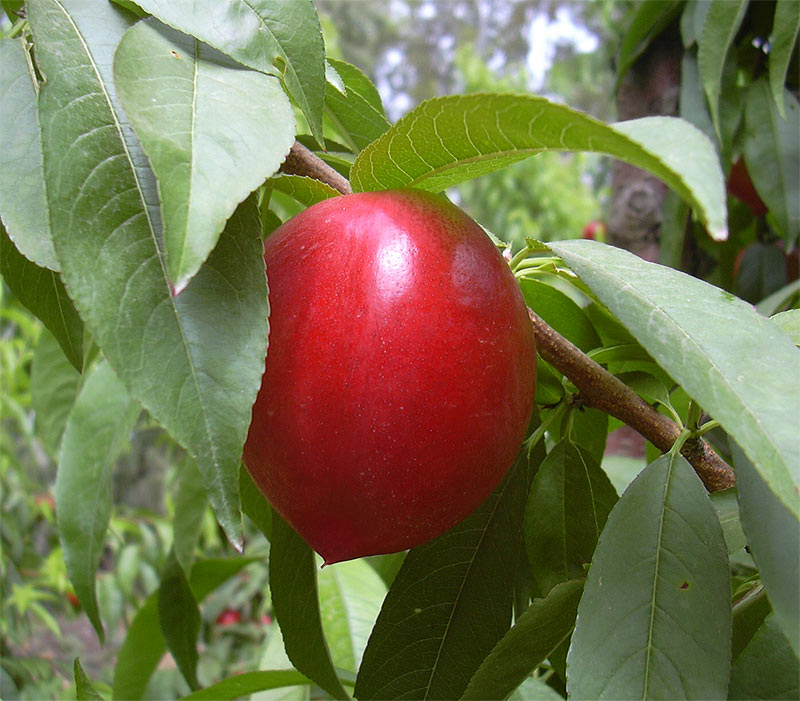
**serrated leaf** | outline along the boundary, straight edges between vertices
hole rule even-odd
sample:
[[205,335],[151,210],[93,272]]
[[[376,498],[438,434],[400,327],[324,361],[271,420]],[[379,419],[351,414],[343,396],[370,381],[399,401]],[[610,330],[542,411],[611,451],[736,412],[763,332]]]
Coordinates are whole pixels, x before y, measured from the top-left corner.
[[784,102],[786,114],[785,119],[780,117],[775,102],[771,97],[766,80],[760,79],[749,88],[745,108],[745,129],[742,143],[747,170],[759,195],[776,221],[788,246],[797,241],[800,234],[800,199],[797,195],[800,190],[800,102],[786,89]]
[[56,338],[64,353],[75,368],[81,370],[83,363],[83,324],[66,292],[60,275],[52,270],[38,266],[20,254],[9,238],[4,227],[0,226],[0,271],[4,280],[17,299],[37,317]]
[[283,174],[272,178],[268,181],[268,185],[274,189],[285,194],[306,206],[310,206],[326,199],[341,195],[338,191],[326,184],[314,178],[304,176]]
[[46,78],[39,97],[51,224],[65,283],[88,328],[132,396],[197,460],[218,519],[233,544],[241,544],[238,480],[239,461],[263,368],[268,313],[260,223],[254,198],[249,198],[236,210],[206,264],[180,296],[173,296],[158,238],[158,212],[155,184],[144,155],[117,103],[111,73],[112,52],[133,19],[109,3],[87,3],[76,0],[39,0],[28,9],[39,63]]
[[[120,648],[114,669],[113,690],[113,699],[142,699],[151,675],[166,651],[166,643],[162,634],[158,618],[158,591],[149,597],[138,611],[129,628],[125,640]],[[195,599],[199,602],[208,594],[257,558],[232,558],[230,559],[209,559],[196,562],[193,568],[190,582]]]
[[770,317],[772,321],[778,325],[792,340],[796,346],[800,346],[800,309],[792,309],[774,315]]
[[573,628],[583,588],[583,581],[573,580],[558,585],[550,591],[546,598],[536,599],[497,644],[482,663],[470,681],[461,699],[487,700],[492,699],[503,700],[563,641],[568,637]]
[[796,654],[790,646],[774,615],[769,615],[732,667],[728,699],[797,699],[800,695],[800,663]]
[[180,474],[176,483],[174,496],[175,510],[173,522],[175,557],[183,570],[188,576],[191,572],[194,556],[194,552],[200,536],[202,520],[208,505],[208,501],[202,481],[202,476],[194,460],[186,455],[180,463]]
[[713,0],[705,15],[702,32],[698,44],[698,64],[703,86],[708,102],[713,123],[719,132],[719,99],[721,91],[722,75],[726,57],[747,9],[748,0]]
[[356,682],[355,696],[360,699],[383,699],[406,698],[429,699],[459,698],[482,661],[508,629],[511,617],[515,576],[521,544],[521,526],[528,483],[526,462],[521,455],[502,483],[488,499],[463,522],[430,543],[412,549],[407,556],[388,593],[366,649]]
[[797,450],[795,417],[800,415],[800,353],[787,336],[750,306],[726,292],[678,271],[644,261],[625,251],[591,241],[551,243],[551,247],[579,275],[669,374],[739,442],[773,492],[794,515],[800,514],[800,454]]
[[781,626],[796,654],[800,655],[800,540],[797,536],[800,531],[800,524],[797,515],[791,513],[776,497],[752,463],[742,452],[740,446],[734,443],[732,447],[737,477],[737,490],[742,523],[753,557],[757,564],[777,621]]
[[280,625],[287,653],[295,668],[337,699],[349,698],[336,673],[327,644],[321,621],[316,575],[316,563],[313,551],[279,515],[273,512],[270,558],[270,587],[275,615]]
[[332,66],[342,83],[343,91],[329,81],[326,86],[326,98],[325,103],[326,113],[344,141],[345,139],[354,153],[358,152],[389,129],[390,123],[386,117],[379,93],[367,76],[354,66],[343,61],[328,58],[328,63]]
[[528,497],[525,514],[525,542],[532,573],[540,594],[545,596],[556,585],[571,579],[582,579],[608,515],[617,500],[616,491],[601,468],[592,457],[567,440],[562,440],[548,454],[536,474]]
[[161,582],[158,593],[158,614],[161,631],[167,646],[184,678],[192,689],[197,689],[198,685],[196,671],[198,659],[197,640],[201,622],[198,606],[190,587],[186,576],[172,549],[167,558],[161,576]]
[[294,141],[294,117],[291,106],[277,79],[259,72],[246,70],[218,51],[153,19],[138,23],[126,32],[114,56],[114,75],[122,104],[136,131],[158,181],[168,271],[176,292],[182,290],[207,258],[235,207],[280,167]]
[[71,409],[78,394],[81,382],[81,375],[69,361],[53,335],[48,330],[43,330],[39,337],[34,353],[31,370],[31,394],[34,413],[34,424],[36,433],[47,451],[54,458],[58,456],[63,432]]
[[282,688],[311,683],[305,676],[294,670],[270,670],[242,673],[221,681],[183,697],[181,701],[217,701],[221,699],[233,699],[248,696],[259,691]]
[[363,560],[352,560],[324,568],[318,578],[321,618],[326,637],[335,666],[355,673],[360,665],[364,650],[388,588],[372,567]]
[[104,634],[97,603],[95,579],[104,548],[104,540],[110,518],[112,502],[112,474],[114,463],[126,444],[140,411],[139,407],[130,397],[107,362],[100,362],[86,379],[67,420],[62,442],[55,488],[55,499],[59,537],[68,574],[78,599],[102,642]]
[[[437,192],[459,183],[494,171],[546,150],[592,151],[609,155],[651,172],[672,188],[697,211],[713,238],[720,240],[727,238],[727,213],[723,178],[713,145],[701,132],[687,122],[676,118],[651,117],[607,125],[585,114],[537,96],[496,94],[477,94],[441,97],[423,102],[359,154],[349,174],[354,191],[376,190],[411,187]],[[686,152],[692,152],[693,159],[683,157]]]
[[50,231],[44,187],[43,166],[35,87],[23,39],[0,39],[0,124],[4,125],[0,131],[0,217],[10,237],[23,255],[38,266],[57,271],[58,267]]
[[568,658],[567,689],[571,698],[604,699],[635,698],[725,698],[730,666],[731,611],[730,606],[730,572],[722,529],[703,485],[683,456],[664,455],[646,468],[628,488],[613,509],[598,543],[582,597]]
[[791,59],[800,30],[800,4],[793,0],[777,0],[775,7],[773,26],[770,40],[769,63],[769,82],[771,92],[779,113],[782,118],[786,117],[785,107],[784,86]]
[[79,701],[85,701],[102,700],[103,698],[95,689],[90,679],[83,669],[80,663],[79,658],[75,658],[73,665],[73,670],[76,698]]
[[229,0],[225,3],[214,0],[197,0],[188,11],[186,7],[171,0],[138,0],[140,6],[166,24],[184,33],[195,37],[250,68],[279,77],[304,114],[318,142],[322,143],[322,121],[325,80],[324,46],[318,17],[311,0],[295,0],[288,2],[277,0]]

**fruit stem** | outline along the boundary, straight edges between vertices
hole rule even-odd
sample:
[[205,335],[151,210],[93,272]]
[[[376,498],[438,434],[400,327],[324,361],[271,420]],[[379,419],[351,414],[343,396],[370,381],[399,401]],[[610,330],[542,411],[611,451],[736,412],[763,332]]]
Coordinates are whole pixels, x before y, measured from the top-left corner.
[[[529,309],[529,314],[535,334],[537,349],[541,357],[569,379],[576,387],[586,405],[600,409],[631,426],[663,452],[668,452],[681,435],[681,428],[668,418],[649,405],[634,391],[545,323],[534,311]],[[699,437],[692,434],[680,449],[681,454],[689,461],[709,491],[716,491],[735,486],[735,477],[733,470]]]

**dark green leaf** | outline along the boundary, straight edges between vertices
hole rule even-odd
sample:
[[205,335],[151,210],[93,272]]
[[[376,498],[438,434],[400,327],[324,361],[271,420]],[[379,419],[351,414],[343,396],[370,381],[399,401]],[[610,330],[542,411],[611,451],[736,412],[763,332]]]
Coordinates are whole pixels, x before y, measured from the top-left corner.
[[[693,124],[705,134],[714,144],[717,140],[715,127],[708,109],[706,99],[701,80],[696,52],[691,49],[684,53],[681,63],[681,75],[679,105],[679,112],[680,116]],[[691,11],[687,9],[687,13]]]
[[243,513],[259,528],[267,540],[271,540],[272,524],[272,507],[258,489],[243,464],[240,469],[240,478],[239,487]]
[[540,594],[544,595],[559,583],[572,579],[582,579],[585,575],[585,568],[591,560],[598,537],[617,498],[616,491],[599,465],[589,455],[567,440],[563,440],[550,451],[537,472],[528,498],[525,514],[525,540],[529,563]]
[[409,552],[388,594],[368,644],[356,683],[355,696],[360,699],[392,699],[396,698],[445,699],[459,698],[481,662],[510,626],[515,577],[520,549],[525,496],[528,485],[528,465],[522,454],[499,487],[471,516],[440,537]]
[[[119,651],[116,664],[114,668],[113,695],[114,699],[141,699],[153,672],[166,651],[166,644],[160,628],[158,614],[158,592],[149,597],[137,613],[128,630],[126,638]],[[193,568],[190,583],[195,598],[198,602],[228,579],[255,560],[255,558],[235,558],[231,559],[211,559],[196,562]]]
[[746,538],[742,529],[739,513],[739,507],[737,499],[737,492],[736,487],[716,492],[710,494],[711,501],[716,511],[722,527],[728,552],[730,554],[737,552],[746,546]]
[[324,46],[318,17],[311,0],[295,0],[288,2],[277,0],[229,0],[225,3],[214,0],[197,0],[189,9],[171,0],[139,0],[140,6],[168,25],[197,38],[246,66],[281,78],[287,90],[300,107],[319,143],[322,143],[322,121],[325,80]]
[[731,658],[734,663],[746,647],[762,624],[765,618],[770,614],[772,610],[763,585],[758,583],[733,605],[733,616]]
[[83,362],[83,324],[67,294],[59,274],[46,268],[39,267],[20,254],[9,238],[4,227],[0,227],[0,269],[5,282],[20,302],[42,321],[45,326],[55,336],[67,357],[75,368],[81,370]]
[[114,74],[121,102],[136,131],[159,184],[165,253],[169,276],[177,293],[182,290],[207,258],[237,205],[279,168],[294,141],[295,123],[291,105],[276,78],[245,69],[223,54],[154,20],[139,22],[125,34],[114,56]]
[[583,588],[583,580],[563,582],[553,588],[546,598],[536,599],[497,644],[482,663],[470,681],[462,699],[488,700],[493,699],[504,700],[545,659],[556,646],[566,639],[574,627],[577,611]]
[[234,699],[247,696],[260,691],[300,685],[311,684],[310,680],[295,670],[276,670],[274,671],[261,671],[239,674],[183,697],[183,701],[217,701],[223,699]]
[[729,691],[729,699],[768,699],[772,700],[785,699],[790,700],[800,698],[800,663],[788,642],[781,627],[777,622],[774,615],[770,615],[766,619],[749,644],[732,667]]
[[800,654],[800,540],[797,536],[800,529],[797,516],[789,511],[770,489],[768,485],[736,443],[732,447],[737,477],[737,488],[742,525],[750,546],[751,552],[758,566],[777,620],[797,654]]
[[407,555],[406,551],[388,554],[386,555],[372,556],[365,559],[379,575],[388,588],[391,586]]
[[784,86],[791,59],[800,31],[800,4],[794,0],[776,0],[772,34],[770,38],[769,67],[769,77],[770,89],[781,117],[786,118],[785,105],[785,95]]
[[0,39],[0,124],[4,125],[0,131],[0,216],[8,233],[21,253],[36,265],[54,270],[59,268],[50,231],[44,185],[41,143],[33,74],[22,39]]
[[268,183],[270,187],[285,194],[306,206],[310,206],[316,203],[341,194],[330,186],[316,179],[304,176],[283,174],[270,179]]
[[702,34],[699,39],[698,56],[698,64],[704,90],[708,101],[713,122],[719,130],[719,99],[721,91],[722,75],[726,57],[747,9],[748,0],[712,0],[704,19]]
[[[496,94],[475,94],[442,97],[423,102],[359,154],[349,173],[353,189],[358,191],[413,187],[435,192],[501,168],[547,150],[592,151],[612,156],[653,173],[685,199],[702,219],[713,238],[719,240],[727,239],[727,213],[723,177],[713,145],[701,132],[683,120],[665,117],[651,117],[608,125],[577,111],[537,96]],[[693,153],[691,160],[684,157],[686,152]]]
[[126,444],[140,411],[138,405],[134,403],[107,362],[100,362],[86,379],[67,420],[62,441],[55,490],[55,498],[59,536],[68,573],[78,599],[102,641],[104,637],[95,590],[95,578],[104,548],[104,540],[110,518],[112,502],[112,474],[114,463]]
[[133,19],[107,2],[92,4],[41,0],[28,8],[37,48],[37,59],[47,79],[39,96],[51,223],[66,286],[93,336],[129,391],[197,460],[218,519],[234,544],[242,542],[238,492],[238,463],[263,369],[268,311],[260,223],[254,198],[250,198],[237,209],[204,267],[179,296],[173,296],[159,243],[155,184],[144,155],[116,102],[111,77],[111,53]]
[[328,59],[343,84],[343,91],[329,81],[326,86],[326,113],[343,139],[347,141],[352,151],[356,153],[383,134],[391,126],[385,114],[378,91],[368,78],[356,67],[343,61]]
[[191,573],[195,549],[199,539],[202,521],[208,505],[208,501],[200,472],[194,460],[190,456],[185,456],[180,465],[180,474],[176,483],[174,497],[175,511],[173,523],[175,557],[185,573]]
[[287,654],[296,668],[337,699],[347,699],[348,695],[344,689],[335,671],[322,626],[317,588],[315,555],[311,549],[277,513],[273,512],[270,558],[270,586],[275,615],[281,627]]
[[175,550],[171,550],[161,575],[161,582],[158,594],[158,613],[161,630],[167,646],[183,676],[192,689],[196,689],[198,685],[196,671],[198,659],[197,640],[201,622],[199,610],[185,574],[175,555]]
[[571,241],[550,245],[571,266],[621,321],[631,330],[649,353],[684,389],[738,441],[775,494],[796,515],[800,515],[800,454],[797,450],[795,417],[800,415],[800,352],[786,335],[750,306],[721,290],[678,271],[644,261],[625,251],[591,241]]
[[73,666],[73,671],[76,696],[77,701],[87,701],[102,700],[103,698],[95,689],[90,679],[83,669],[80,663],[79,658],[75,658]]
[[81,375],[69,361],[53,335],[44,329],[39,337],[33,358],[31,372],[31,392],[33,408],[35,413],[34,423],[36,432],[51,457],[57,457],[60,449],[61,439],[68,416],[77,396],[81,381]]
[[766,80],[762,79],[753,84],[748,91],[745,110],[745,130],[743,138],[744,161],[757,192],[775,219],[788,245],[797,241],[800,234],[800,197],[796,197],[800,189],[800,103],[787,89],[784,98],[786,118],[781,118],[776,105],[770,94]]
[[598,543],[587,580],[568,657],[567,687],[571,697],[592,699],[649,698],[725,699],[730,665],[731,612],[730,607],[730,572],[722,530],[704,487],[687,461],[682,456],[665,455],[647,467],[631,484],[612,511]]

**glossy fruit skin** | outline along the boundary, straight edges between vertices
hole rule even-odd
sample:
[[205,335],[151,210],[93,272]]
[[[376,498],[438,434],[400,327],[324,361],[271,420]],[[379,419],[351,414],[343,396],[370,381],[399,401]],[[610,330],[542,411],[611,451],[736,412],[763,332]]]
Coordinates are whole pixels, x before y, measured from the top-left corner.
[[244,452],[244,461],[252,477],[272,505],[329,564],[362,556],[400,551],[427,542],[465,518],[489,495],[515,459],[526,430],[534,396],[536,363],[533,333],[521,293],[503,257],[478,225],[459,209],[439,196],[411,189],[345,195],[316,204],[276,229],[264,243],[270,294],[270,337],[265,371]]

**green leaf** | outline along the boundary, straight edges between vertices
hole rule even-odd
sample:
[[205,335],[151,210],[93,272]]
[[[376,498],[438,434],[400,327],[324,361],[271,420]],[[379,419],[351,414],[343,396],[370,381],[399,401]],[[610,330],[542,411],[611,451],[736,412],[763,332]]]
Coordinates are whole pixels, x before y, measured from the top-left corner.
[[758,581],[748,592],[737,601],[733,607],[733,619],[731,649],[731,658],[734,663],[752,639],[764,620],[772,611],[764,586]]
[[582,597],[568,658],[567,687],[570,697],[594,699],[648,698],[725,698],[730,666],[731,611],[730,606],[730,572],[722,529],[703,485],[687,461],[682,456],[664,455],[646,468],[628,488],[613,509],[598,543]]
[[186,34],[193,36],[248,67],[281,78],[288,92],[301,108],[318,142],[322,144],[322,121],[325,80],[324,46],[318,17],[311,0],[295,0],[288,2],[277,0],[229,0],[225,2],[214,0],[196,0],[189,9],[171,0],[138,0],[140,6],[163,22]]
[[357,153],[389,129],[390,123],[386,117],[379,93],[367,76],[354,66],[343,61],[329,58],[328,63],[333,67],[343,84],[341,90],[329,81],[326,86],[325,110],[328,116],[343,139],[347,141],[352,151]]
[[155,184],[144,157],[115,100],[111,78],[111,52],[132,20],[109,3],[89,4],[68,0],[69,10],[52,0],[41,0],[30,7],[29,17],[37,44],[37,59],[47,79],[39,94],[51,222],[64,280],[88,328],[132,396],[197,460],[218,519],[234,545],[242,542],[238,487],[239,462],[263,368],[268,313],[264,265],[257,206],[252,196],[237,209],[206,264],[179,296],[173,296],[159,244]]
[[756,310],[761,314],[767,316],[775,314],[777,312],[790,306],[796,306],[799,298],[797,294],[800,293],[800,278],[786,285],[759,302],[756,306]]
[[786,335],[747,304],[720,289],[678,271],[644,261],[625,251],[591,241],[551,243],[551,247],[583,279],[665,370],[711,415],[737,440],[776,496],[796,515],[800,514],[800,454],[797,450],[795,417],[800,415],[800,352]]
[[184,289],[216,244],[226,222],[240,202],[279,168],[294,141],[294,116],[289,101],[276,78],[242,68],[225,55],[154,20],[136,23],[124,36],[114,57],[114,74],[121,102],[141,141],[159,185],[168,273],[177,293]]
[[747,538],[752,555],[757,564],[777,621],[782,627],[796,654],[800,654],[800,539],[796,536],[800,530],[800,524],[797,515],[790,512],[771,490],[763,478],[735,442],[732,447],[737,477],[737,487],[742,526]]
[[[437,192],[459,183],[494,171],[546,150],[572,150],[604,153],[651,172],[672,188],[696,210],[715,240],[727,238],[727,214],[723,176],[712,144],[701,132],[687,122],[676,118],[651,117],[608,125],[580,112],[537,96],[494,94],[475,94],[442,97],[423,102],[359,154],[350,172],[351,183],[355,191],[412,187]],[[691,160],[684,157],[687,152],[693,154]]]
[[102,700],[103,698],[95,689],[90,679],[83,669],[80,663],[79,658],[75,658],[73,666],[73,672],[75,687],[76,699],[79,701],[85,701]]
[[335,666],[355,673],[359,667],[368,638],[378,615],[388,588],[373,568],[363,560],[352,560],[324,568],[319,574],[318,581],[322,624]]
[[679,112],[680,116],[693,124],[705,134],[712,142],[716,142],[716,131],[711,117],[709,113],[699,71],[698,61],[695,51],[685,51],[681,61],[680,93],[679,100]]
[[521,547],[521,533],[529,465],[522,454],[494,493],[468,518],[438,538],[409,552],[388,593],[366,649],[356,683],[355,694],[358,699],[446,699],[459,698],[482,661],[509,628],[511,616],[516,570]]
[[31,370],[31,394],[34,413],[34,424],[36,432],[51,457],[57,457],[60,449],[62,435],[70,412],[77,396],[81,382],[81,375],[69,361],[53,335],[44,329],[40,335],[34,353]]
[[161,575],[161,582],[158,594],[158,614],[161,631],[167,646],[184,678],[192,689],[197,689],[198,685],[196,671],[198,659],[197,642],[201,621],[197,603],[192,592],[185,574],[172,549],[168,556]]
[[216,701],[222,699],[234,699],[247,696],[259,691],[307,684],[311,684],[310,680],[295,670],[270,670],[244,673],[228,678],[203,689],[182,697],[183,701]]
[[492,699],[503,700],[524,681],[527,676],[563,641],[568,637],[573,628],[583,588],[583,581],[572,580],[562,583],[553,588],[546,598],[536,599],[497,644],[481,664],[470,681],[461,699],[487,700]]
[[774,315],[770,317],[772,321],[776,323],[792,340],[796,346],[800,346],[800,309],[792,309]]
[[568,440],[562,440],[548,454],[536,474],[528,497],[525,514],[525,542],[532,573],[540,594],[544,595],[559,583],[574,579],[582,579],[585,575],[585,568],[591,561],[598,537],[617,498],[616,491],[599,465],[587,454]]
[[719,132],[719,102],[724,64],[731,45],[747,10],[748,0],[712,0],[704,19],[702,32],[698,44],[698,64],[704,90],[708,100],[713,123]]
[[791,59],[800,30],[800,4],[793,0],[776,0],[772,32],[770,39],[769,66],[769,82],[771,92],[781,118],[786,118],[785,105],[785,94],[784,87]]
[[335,671],[321,622],[317,586],[315,557],[313,551],[277,513],[273,512],[270,558],[270,587],[275,615],[280,625],[287,654],[296,668],[337,699],[349,699]]
[[179,465],[180,471],[179,477],[176,483],[174,496],[175,512],[173,522],[175,557],[185,573],[190,574],[194,558],[194,554],[200,535],[202,522],[208,503],[200,472],[194,460],[189,456],[185,456]]
[[800,695],[800,663],[777,622],[774,615],[769,615],[751,641],[741,654],[732,668],[728,697],[732,699],[797,699]]
[[310,206],[316,203],[342,194],[328,185],[314,178],[304,176],[283,174],[272,178],[267,182],[270,187],[285,194],[306,206]]
[[271,540],[272,526],[272,507],[258,489],[243,464],[240,469],[240,478],[239,487],[243,513],[257,526],[267,540]]
[[[158,614],[158,591],[149,597],[138,611],[129,628],[125,640],[120,648],[114,670],[113,699],[141,699],[153,672],[166,651],[166,644],[160,628]],[[226,559],[209,559],[196,562],[193,567],[190,582],[195,599],[199,602],[209,593],[256,559],[257,558],[239,558]]]
[[651,374],[641,371],[621,372],[616,376],[627,385],[633,389],[646,401],[651,404],[655,402],[667,407],[671,406],[669,391],[665,384],[658,378]]
[[745,109],[745,127],[743,139],[744,160],[756,190],[780,228],[787,244],[796,242],[800,233],[800,197],[796,197],[800,188],[800,103],[789,91],[785,91],[786,119],[781,118],[766,81],[762,79],[753,84],[748,91]]
[[617,59],[617,78],[614,92],[616,93],[623,78],[639,56],[645,52],[655,38],[671,23],[683,6],[682,0],[649,0],[645,2],[639,2],[634,9],[630,22],[621,43]]
[[722,527],[728,553],[732,554],[743,549],[747,543],[740,519],[738,500],[736,487],[710,493],[711,502],[716,511]]
[[[288,670],[295,671],[285,651],[283,639],[279,625],[275,624],[271,627],[264,645],[258,665],[258,669],[277,670]],[[277,690],[265,690],[255,694],[251,697],[252,701],[310,701],[312,697],[312,689],[318,688],[308,679],[306,682]]]
[[22,39],[0,39],[0,123],[3,127],[0,131],[0,216],[7,231],[19,251],[29,260],[39,266],[58,271],[58,267],[50,231],[44,185],[42,155],[33,71]]
[[97,603],[95,579],[104,548],[104,540],[110,518],[112,503],[112,473],[115,461],[127,443],[140,411],[107,363],[101,361],[86,379],[67,420],[62,441],[55,487],[55,498],[58,530],[66,568],[78,599],[102,642],[104,634]]
[[20,302],[42,321],[46,328],[55,336],[63,351],[74,367],[81,370],[83,362],[83,324],[67,294],[59,274],[50,269],[39,267],[20,254],[9,238],[4,227],[0,227],[0,272],[9,288]]

